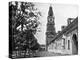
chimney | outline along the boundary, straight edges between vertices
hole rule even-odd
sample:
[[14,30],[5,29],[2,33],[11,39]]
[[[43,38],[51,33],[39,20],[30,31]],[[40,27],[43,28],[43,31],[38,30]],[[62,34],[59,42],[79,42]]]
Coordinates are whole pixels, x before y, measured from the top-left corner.
[[58,35],[60,32],[62,31],[58,31]]
[[73,18],[68,18],[67,21],[68,25],[75,19]]
[[63,26],[62,25],[61,30],[63,30],[67,27],[65,26]]

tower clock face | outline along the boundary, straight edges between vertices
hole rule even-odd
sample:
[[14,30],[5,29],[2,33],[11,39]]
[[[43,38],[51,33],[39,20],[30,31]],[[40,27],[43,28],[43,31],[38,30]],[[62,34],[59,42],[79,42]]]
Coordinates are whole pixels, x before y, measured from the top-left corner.
[[49,22],[53,22],[53,19],[49,19]]

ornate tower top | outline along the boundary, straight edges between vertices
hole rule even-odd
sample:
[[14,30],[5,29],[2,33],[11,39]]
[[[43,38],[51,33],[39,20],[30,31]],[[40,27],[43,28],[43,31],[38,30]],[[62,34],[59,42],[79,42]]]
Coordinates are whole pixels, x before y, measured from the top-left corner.
[[53,12],[52,7],[51,5],[49,8],[48,16],[53,16]]
[[54,21],[54,17],[55,19],[53,12],[52,6],[50,5],[48,13],[48,18],[47,16],[48,22],[47,24],[55,24]]

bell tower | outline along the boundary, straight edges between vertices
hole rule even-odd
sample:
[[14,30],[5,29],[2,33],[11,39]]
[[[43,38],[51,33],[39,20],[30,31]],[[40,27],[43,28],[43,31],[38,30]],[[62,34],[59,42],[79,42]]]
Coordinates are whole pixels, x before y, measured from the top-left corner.
[[48,50],[48,45],[53,39],[56,34],[55,28],[55,24],[54,20],[55,18],[53,13],[52,6],[49,7],[49,8],[47,20],[47,24],[46,37],[46,50]]

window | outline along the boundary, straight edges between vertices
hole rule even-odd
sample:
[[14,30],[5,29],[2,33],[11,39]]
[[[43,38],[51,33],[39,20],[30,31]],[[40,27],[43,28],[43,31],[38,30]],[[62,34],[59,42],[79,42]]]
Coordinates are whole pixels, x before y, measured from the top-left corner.
[[68,40],[68,50],[70,50],[70,40]]
[[65,49],[65,39],[63,39],[63,46],[64,44],[63,48]]

